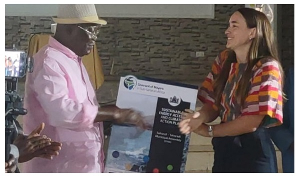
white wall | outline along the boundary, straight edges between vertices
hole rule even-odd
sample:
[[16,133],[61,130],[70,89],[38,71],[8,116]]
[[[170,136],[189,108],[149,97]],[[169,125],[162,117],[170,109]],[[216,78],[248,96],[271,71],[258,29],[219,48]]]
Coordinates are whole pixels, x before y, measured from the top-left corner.
[[[99,17],[137,17],[144,18],[142,17],[161,18],[214,18],[214,4],[187,4],[189,5],[182,4],[178,5],[166,4],[161,4],[157,5],[151,4],[129,4],[121,5],[95,4]],[[57,11],[57,4],[5,4],[5,15],[8,16],[55,16]]]

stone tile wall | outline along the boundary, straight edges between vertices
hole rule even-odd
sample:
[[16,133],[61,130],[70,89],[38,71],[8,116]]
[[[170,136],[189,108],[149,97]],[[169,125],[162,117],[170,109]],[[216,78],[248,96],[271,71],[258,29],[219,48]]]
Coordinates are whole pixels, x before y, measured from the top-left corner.
[[[221,5],[215,5],[215,19],[198,19],[186,18],[182,19],[176,18],[105,18],[109,23],[101,29],[97,43],[100,56],[103,62],[103,67],[106,81],[119,80],[119,76],[125,74],[143,75],[153,77],[174,80],[193,80],[202,81],[209,71],[212,63],[218,52],[224,49],[226,41],[224,32],[227,27],[229,16],[236,10],[245,5]],[[43,32],[50,33],[51,17],[21,17],[5,16],[5,46],[10,48],[14,43],[18,49],[27,50],[30,34]],[[282,62],[284,67],[289,65],[294,59],[294,5],[280,5],[282,10],[281,25],[281,45]],[[204,51],[205,57],[195,57],[195,51]]]
[[[215,5],[215,19],[167,18],[104,18],[108,21],[108,25],[104,26],[101,31],[97,43],[100,56],[103,62],[103,67],[106,80],[119,80],[119,75],[126,74],[143,75],[174,80],[197,80],[201,81],[207,74],[215,57],[219,51],[224,49],[226,41],[226,37],[224,32],[227,27],[229,16],[236,10],[245,5]],[[14,43],[18,49],[28,50],[28,41],[31,33],[50,32],[51,17],[14,17],[10,16],[5,18],[5,47],[11,47]],[[204,51],[205,57],[195,57],[195,51]]]

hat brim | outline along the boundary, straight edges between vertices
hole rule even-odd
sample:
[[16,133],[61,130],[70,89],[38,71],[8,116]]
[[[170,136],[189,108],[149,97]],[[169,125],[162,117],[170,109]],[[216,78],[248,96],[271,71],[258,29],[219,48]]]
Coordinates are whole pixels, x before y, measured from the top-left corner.
[[56,18],[54,17],[52,18],[55,23],[60,24],[75,24],[88,23],[92,23],[96,24],[105,25],[107,24],[107,21],[104,20],[97,17],[95,20],[95,18],[91,19],[86,19],[70,18]]

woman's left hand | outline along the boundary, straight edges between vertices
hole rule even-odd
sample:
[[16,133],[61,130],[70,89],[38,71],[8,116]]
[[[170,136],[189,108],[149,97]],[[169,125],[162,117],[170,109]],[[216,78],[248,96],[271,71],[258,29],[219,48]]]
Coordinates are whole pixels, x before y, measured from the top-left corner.
[[181,120],[178,125],[179,128],[181,133],[184,134],[190,134],[190,133],[195,131],[203,122],[201,118],[200,117],[200,113],[198,112],[193,112],[192,110],[186,109],[184,113],[183,111],[181,114]]

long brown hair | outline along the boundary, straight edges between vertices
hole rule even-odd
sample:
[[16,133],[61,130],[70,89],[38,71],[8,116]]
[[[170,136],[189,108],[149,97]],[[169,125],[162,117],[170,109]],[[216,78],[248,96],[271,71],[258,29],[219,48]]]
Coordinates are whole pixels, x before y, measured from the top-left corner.
[[[265,14],[256,10],[249,8],[242,8],[238,10],[242,15],[245,19],[248,28],[256,28],[256,35],[251,44],[248,54],[247,53],[248,64],[238,84],[238,87],[236,93],[236,97],[242,106],[248,95],[249,90],[250,80],[252,76],[252,70],[255,65],[262,59],[266,58],[270,58],[277,61],[281,75],[281,86],[283,86],[283,78],[284,73],[279,60],[277,46],[275,40],[273,31],[270,23],[268,19]],[[227,81],[231,65],[231,63],[236,63],[236,56],[234,51],[228,49],[228,56],[226,60],[223,65],[222,69],[219,75],[217,76],[213,86],[216,98],[216,104],[220,104],[222,94]]]

